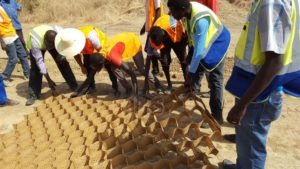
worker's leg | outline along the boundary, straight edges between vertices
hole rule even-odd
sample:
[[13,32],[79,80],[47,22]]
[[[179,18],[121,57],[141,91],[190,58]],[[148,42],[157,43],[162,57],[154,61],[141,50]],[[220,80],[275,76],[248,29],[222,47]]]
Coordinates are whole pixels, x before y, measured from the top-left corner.
[[168,86],[167,90],[171,91],[172,89],[172,84],[170,74],[170,69],[171,57],[170,52],[171,54],[171,47],[170,43],[164,43],[165,47],[164,48],[160,50],[160,54],[161,54],[160,60],[162,67],[163,70],[167,81]]
[[20,39],[19,38],[14,42],[16,49],[17,55],[21,63],[23,69],[23,73],[26,78],[29,78],[30,67],[28,62],[27,53]]
[[223,89],[224,71],[224,59],[213,71],[209,73],[209,82],[211,89],[210,106],[212,114],[212,116],[220,123],[218,124],[223,124],[223,118],[222,114],[223,106]]
[[56,63],[56,64],[62,75],[64,79],[65,79],[71,90],[75,91],[77,89],[78,85],[75,77],[69,64],[69,63],[65,57],[61,55],[54,49],[52,50],[49,51],[49,52]]
[[241,169],[265,169],[265,163],[267,155],[267,151],[266,146],[268,133],[272,122],[279,118],[281,113],[282,101],[282,95],[280,104],[272,104],[268,101],[261,103],[256,103],[250,104],[247,108],[245,115],[241,120],[240,125],[236,125],[236,138],[237,160],[237,164],[236,168]]
[[126,75],[125,72],[120,69],[113,66],[112,67],[111,66],[112,70],[119,81],[124,88],[125,88],[126,92],[127,93],[131,93],[132,89],[132,86],[128,83],[126,79]]
[[160,55],[157,51],[156,49],[152,48],[149,41],[150,41],[149,34],[148,35],[146,41],[145,47],[145,51],[149,57],[150,56],[151,56],[152,68],[152,73],[153,75],[157,75],[159,72],[158,57],[159,59]]
[[15,44],[13,43],[6,45],[6,52],[8,57],[8,61],[5,69],[3,73],[2,74],[2,75],[4,79],[4,80],[9,79],[10,79],[10,78],[15,67],[18,61],[17,54],[16,49],[17,51]]
[[[87,73],[87,78],[90,73],[91,73],[92,69],[90,66],[90,55],[83,55],[83,62],[85,69],[86,67]],[[93,77],[91,82],[88,87],[90,90],[94,90],[96,89],[95,84],[95,78]]]
[[[43,75],[41,74],[39,69],[34,58],[30,52],[30,60],[31,64],[29,80],[28,93],[28,95],[26,105],[32,105],[35,101],[36,99],[40,97],[42,85],[42,79]],[[43,57],[45,52],[46,51],[43,51]]]
[[17,35],[18,35],[21,42],[27,54],[28,52],[26,46],[26,44],[24,38],[22,29],[18,29],[20,30],[16,30]]
[[117,78],[112,70],[112,65],[109,63],[105,63],[104,66],[106,69],[108,73],[110,79],[112,83],[112,87],[114,90],[114,95],[117,96],[119,95],[118,89],[118,85]]
[[187,66],[186,59],[187,54],[186,50],[187,42],[186,40],[183,40],[177,43],[173,43],[172,48],[176,55],[181,65],[181,67],[184,79],[186,78],[186,70]]

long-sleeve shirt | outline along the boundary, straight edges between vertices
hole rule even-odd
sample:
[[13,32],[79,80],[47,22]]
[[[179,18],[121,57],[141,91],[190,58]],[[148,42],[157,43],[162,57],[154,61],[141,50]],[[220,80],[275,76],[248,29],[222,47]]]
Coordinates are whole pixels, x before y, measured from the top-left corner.
[[197,70],[199,66],[200,62],[203,57],[203,53],[207,36],[207,32],[209,27],[209,20],[206,16],[205,18],[200,19],[196,22],[195,29],[195,33],[193,34],[191,34],[191,36],[194,42],[194,50],[190,66],[189,71],[191,73],[196,73]]
[[[32,55],[36,62],[36,66],[37,65],[39,69],[41,74],[45,75],[47,72],[47,70],[44,62],[43,51],[47,50],[45,49],[41,49],[37,41],[33,38],[31,38],[32,48],[30,51]],[[60,30],[64,28],[57,26],[55,26],[56,28],[56,30]]]
[[20,4],[15,1],[17,0],[0,0],[0,3],[2,7],[3,7],[10,18],[11,18],[13,25],[16,30],[21,30],[22,28],[21,24],[18,18],[18,13],[21,9],[21,5]]
[[99,50],[102,44],[101,43],[98,35],[96,31],[97,30],[93,30],[89,32],[88,37],[88,41],[89,39],[92,44],[94,48],[94,49]]

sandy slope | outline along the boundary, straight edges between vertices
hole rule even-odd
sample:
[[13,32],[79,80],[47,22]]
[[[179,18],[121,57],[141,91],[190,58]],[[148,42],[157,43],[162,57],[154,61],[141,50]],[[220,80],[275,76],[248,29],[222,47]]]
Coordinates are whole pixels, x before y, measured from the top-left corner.
[[[299,137],[300,130],[298,126],[300,116],[299,112],[300,112],[299,100],[294,100],[287,97],[285,99],[281,118],[276,122],[272,126],[268,143],[268,156],[266,168],[269,169],[296,169],[300,168],[300,135]],[[13,76],[13,81],[17,86],[7,88],[7,92],[9,97],[20,101],[20,106],[0,108],[0,132],[7,132],[12,128],[11,124],[22,121],[24,114],[28,114],[31,113],[34,107],[25,107],[27,88],[27,82],[21,79],[22,73],[17,71],[17,69],[22,70],[19,64]],[[234,47],[245,19],[246,13],[242,10],[233,6],[224,0],[220,0],[220,15],[224,24],[228,27],[231,32],[232,38],[232,43],[228,55],[229,58],[233,56]],[[102,28],[110,36],[123,31],[132,31],[138,33],[140,28],[143,23],[143,16],[128,18],[124,14],[124,18],[115,23],[109,23],[102,25],[98,22],[94,22],[93,24]],[[58,85],[57,91],[68,95],[70,91],[64,82],[53,61],[49,55],[46,56],[46,61],[49,72]],[[107,76],[107,73],[103,71],[96,77],[98,93],[104,99],[109,100],[113,99],[110,93],[110,83]],[[220,142],[215,142],[220,151],[217,161],[221,161],[225,158],[232,160],[236,158],[234,145],[224,141]],[[225,92],[225,98],[224,117],[226,117],[227,113],[232,106],[234,101],[234,99],[229,93]],[[74,60],[69,60],[79,82],[81,83],[84,78]],[[178,79],[173,79],[174,83],[180,85],[183,79],[180,72],[179,73],[175,62],[173,62],[172,73],[177,75]],[[6,64],[6,56],[1,50],[0,57],[0,70],[3,70]],[[54,24],[61,24],[69,27],[82,25],[78,22],[66,23],[68,21],[62,21],[64,22]],[[224,133],[233,133],[234,131],[231,125],[225,125],[222,129]],[[42,98],[47,98],[50,94],[49,90],[44,82],[44,86]],[[32,27],[36,26],[33,24],[24,24],[25,35]],[[232,59],[227,60],[226,72],[230,71],[232,64]],[[145,42],[145,35],[140,39]],[[204,82],[204,90],[208,84]],[[228,72],[226,76],[228,78]]]

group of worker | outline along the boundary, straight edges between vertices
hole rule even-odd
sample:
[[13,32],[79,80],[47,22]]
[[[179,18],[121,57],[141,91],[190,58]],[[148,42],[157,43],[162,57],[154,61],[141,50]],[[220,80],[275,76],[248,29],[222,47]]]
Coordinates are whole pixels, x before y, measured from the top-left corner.
[[[146,0],[146,22],[139,34],[148,33],[144,49],[147,54],[145,62],[143,55],[141,42],[136,34],[129,32],[120,33],[109,39],[100,29],[93,26],[86,26],[76,29],[45,25],[36,26],[29,34],[26,49],[23,46],[22,40],[17,34],[10,19],[4,10],[0,6],[0,36],[2,40],[2,48],[6,50],[9,60],[7,67],[0,77],[0,86],[4,84],[2,79],[9,79],[18,57],[22,65],[25,78],[29,78],[29,94],[26,105],[31,105],[39,98],[41,93],[42,78],[44,75],[51,89],[55,94],[55,83],[48,74],[44,61],[44,55],[46,51],[50,53],[67,83],[73,92],[71,98],[95,91],[95,74],[105,67],[108,72],[116,98],[121,94],[118,89],[118,80],[125,89],[126,98],[132,95],[135,99],[139,94],[136,74],[128,62],[133,61],[137,69],[145,78],[141,96],[148,98],[149,86],[149,81],[154,84],[157,91],[170,93],[173,89],[170,76],[171,52],[172,48],[180,63],[185,82],[184,85],[196,93],[199,92],[199,84],[204,72],[208,72],[208,81],[210,89],[210,106],[212,115],[219,124],[223,124],[222,112],[223,108],[224,61],[230,42],[230,33],[213,11],[204,5],[186,0],[168,0],[167,5],[170,11],[165,15],[162,0]],[[252,7],[242,31],[235,52],[235,64],[231,75],[226,85],[226,89],[236,97],[236,103],[229,113],[227,121],[235,125],[236,131],[234,138],[237,148],[237,163],[234,164],[224,160],[223,169],[263,169],[266,161],[266,142],[271,122],[276,120],[280,116],[282,104],[282,92],[300,98],[300,51],[296,49],[300,41],[300,7],[299,0],[257,0],[252,2]],[[74,57],[81,69],[82,73],[86,74],[86,79],[79,87],[66,57]],[[166,78],[168,87],[164,89],[156,76],[158,72],[158,61],[160,61]],[[0,104],[14,104],[11,100],[7,99],[2,102],[0,96]],[[30,70],[26,59],[28,49],[31,65]],[[131,77],[132,86],[126,80],[126,74]],[[0,92],[5,94],[5,89],[0,87]],[[152,63],[153,72],[149,72]],[[186,52],[187,45],[189,50]]]

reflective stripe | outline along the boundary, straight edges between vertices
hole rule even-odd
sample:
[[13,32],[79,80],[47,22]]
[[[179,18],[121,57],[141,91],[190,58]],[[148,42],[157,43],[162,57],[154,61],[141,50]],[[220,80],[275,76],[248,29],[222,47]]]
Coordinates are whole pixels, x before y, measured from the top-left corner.
[[33,35],[36,39],[34,40],[38,40],[39,45],[41,43],[43,43],[43,39],[38,33],[33,30],[30,34],[31,34],[32,37]]
[[[257,74],[262,66],[265,60],[265,53],[261,52],[258,28],[258,22],[257,22],[259,14],[259,9],[261,4],[261,0],[253,6],[244,30],[237,45],[235,55],[235,66],[236,66],[250,73]],[[287,73],[292,73],[300,70],[300,50],[297,48],[300,43],[300,25],[299,20],[300,16],[299,11],[299,4],[298,0],[293,0],[292,11],[291,18],[293,23],[289,41],[288,42],[288,46],[284,55],[283,60],[283,67],[277,75],[283,75]]]

